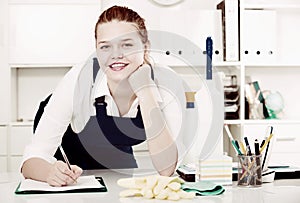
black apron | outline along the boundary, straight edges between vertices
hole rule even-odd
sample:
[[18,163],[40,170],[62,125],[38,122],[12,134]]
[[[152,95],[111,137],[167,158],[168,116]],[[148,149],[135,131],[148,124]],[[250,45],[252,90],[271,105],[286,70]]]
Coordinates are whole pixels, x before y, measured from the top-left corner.
[[[84,129],[78,134],[74,133],[70,126],[68,128],[62,139],[62,145],[69,159],[70,163],[80,166],[83,169],[107,169],[136,168],[137,166],[133,153],[132,146],[139,144],[146,140],[146,137],[140,109],[138,107],[138,112],[135,118],[118,117],[108,116],[106,112],[106,107],[107,105],[104,101],[104,97],[96,99],[95,105],[96,111],[96,116],[91,116]],[[59,160],[63,160],[63,157],[58,149],[54,156]]]
[[[136,168],[137,164],[133,154],[132,146],[139,144],[145,141],[146,137],[142,118],[139,106],[136,118],[116,117],[108,116],[106,110],[107,105],[104,100],[104,96],[96,99],[94,105],[96,109],[96,116],[91,116],[88,122],[82,131],[78,135],[72,130],[71,125],[69,125],[62,139],[62,144],[61,144],[65,151],[71,164],[77,165],[85,170],[90,169],[108,169]],[[34,126],[33,130],[35,133],[35,130],[47,104],[51,96],[51,95],[41,102],[34,120]],[[93,57],[93,77],[95,82],[95,80],[97,73],[100,68],[97,59]],[[64,160],[59,150],[57,150],[54,157],[60,160]],[[151,77],[154,78],[153,71],[151,68]]]

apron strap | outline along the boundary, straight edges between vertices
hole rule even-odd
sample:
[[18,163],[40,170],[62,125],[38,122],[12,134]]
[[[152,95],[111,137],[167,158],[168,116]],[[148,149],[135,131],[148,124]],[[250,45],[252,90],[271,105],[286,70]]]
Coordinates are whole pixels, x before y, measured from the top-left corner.
[[95,98],[95,101],[94,106],[98,105],[102,105],[107,106],[106,102],[105,101],[105,96],[100,96],[102,97]]
[[98,61],[99,60],[95,57],[94,59],[93,57],[93,81],[95,84],[95,80],[98,72],[100,68]]

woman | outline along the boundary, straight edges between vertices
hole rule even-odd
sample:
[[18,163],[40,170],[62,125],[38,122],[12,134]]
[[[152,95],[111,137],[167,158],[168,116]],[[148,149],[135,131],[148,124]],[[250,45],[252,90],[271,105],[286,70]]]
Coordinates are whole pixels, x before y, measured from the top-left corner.
[[[182,116],[180,98],[184,98],[184,91],[182,85],[172,85],[168,88],[168,84],[180,79],[174,72],[166,68],[152,67],[149,59],[148,50],[150,45],[146,28],[143,19],[134,11],[125,7],[114,6],[101,13],[95,28],[96,48],[97,57],[100,67],[94,66],[98,63],[91,57],[85,64],[73,67],[66,75],[57,87],[48,103],[36,129],[32,142],[25,149],[22,165],[22,172],[24,177],[42,181],[54,186],[61,186],[71,184],[81,175],[82,169],[109,168],[132,168],[137,167],[132,150],[132,146],[146,141],[153,165],[159,174],[168,176],[174,173],[178,159],[181,142],[177,139],[181,126]],[[63,161],[56,160],[53,156],[61,142],[72,164],[71,171]],[[96,77],[92,78],[93,72]]]

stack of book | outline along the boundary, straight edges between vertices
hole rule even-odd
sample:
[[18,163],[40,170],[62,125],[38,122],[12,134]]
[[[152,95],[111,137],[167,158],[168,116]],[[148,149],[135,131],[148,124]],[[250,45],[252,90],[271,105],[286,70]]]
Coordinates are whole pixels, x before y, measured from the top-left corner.
[[209,181],[222,185],[231,185],[232,183],[232,157],[231,157],[225,155],[218,157],[214,157],[207,159],[199,161],[199,166],[197,167],[198,169],[196,172],[196,180],[199,181]]

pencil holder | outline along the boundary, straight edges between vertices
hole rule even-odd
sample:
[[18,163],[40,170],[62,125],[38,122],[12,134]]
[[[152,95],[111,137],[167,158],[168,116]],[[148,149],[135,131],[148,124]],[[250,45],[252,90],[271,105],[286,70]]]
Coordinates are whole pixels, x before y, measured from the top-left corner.
[[239,186],[254,187],[258,187],[262,185],[262,176],[261,159],[261,155],[253,155],[249,156],[243,155],[238,155],[238,180],[237,185]]

